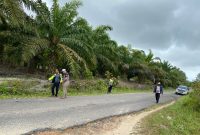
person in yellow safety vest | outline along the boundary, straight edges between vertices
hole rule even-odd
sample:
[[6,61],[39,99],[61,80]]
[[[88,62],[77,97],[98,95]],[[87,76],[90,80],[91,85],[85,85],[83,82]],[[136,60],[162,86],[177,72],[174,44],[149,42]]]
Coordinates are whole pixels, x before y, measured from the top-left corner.
[[108,89],[107,94],[111,93],[112,92],[113,82],[114,84],[114,79],[112,78],[110,78],[108,86]]
[[[60,74],[58,69],[56,69],[56,74],[53,75],[47,80],[52,81],[52,89],[51,87],[52,96],[56,96],[57,98],[58,94],[60,83],[62,83],[62,74]],[[54,91],[55,87],[56,89],[56,94]]]

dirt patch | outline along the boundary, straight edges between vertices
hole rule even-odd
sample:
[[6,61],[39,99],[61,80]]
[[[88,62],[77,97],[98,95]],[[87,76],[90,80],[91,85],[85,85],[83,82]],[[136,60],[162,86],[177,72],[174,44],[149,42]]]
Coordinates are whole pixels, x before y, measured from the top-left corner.
[[39,133],[36,135],[60,135],[60,132],[59,131],[55,131],[49,132],[51,131],[46,131],[44,132]]
[[67,130],[59,131],[50,131],[40,132],[30,135],[138,135],[140,128],[140,124],[141,120],[152,113],[153,113],[160,110],[173,104],[175,102],[171,102],[171,103],[159,106],[154,107],[141,112],[136,113],[123,116],[117,116],[101,120],[94,122],[89,123],[85,125],[66,129]]
[[147,116],[155,112],[160,110],[173,104],[175,103],[173,102],[171,102],[171,103],[160,106],[159,107],[148,110],[142,112],[137,114],[132,114],[127,116],[126,115],[118,128],[112,131],[109,131],[104,134],[101,135],[131,135],[129,134],[134,135],[138,135],[140,128],[141,120],[145,118]]
[[123,118],[121,117],[123,116],[119,117],[115,116],[117,117],[114,117],[108,118],[94,122],[89,123],[82,126],[78,126],[66,129],[67,130],[59,131],[49,131],[34,133],[30,135],[102,135],[103,132],[113,130],[117,128],[118,128],[119,124],[117,123],[121,123]]

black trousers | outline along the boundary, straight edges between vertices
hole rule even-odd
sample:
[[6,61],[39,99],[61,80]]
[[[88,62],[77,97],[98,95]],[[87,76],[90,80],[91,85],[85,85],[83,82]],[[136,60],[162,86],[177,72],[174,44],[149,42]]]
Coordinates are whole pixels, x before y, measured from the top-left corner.
[[155,95],[156,99],[156,103],[159,103],[160,95],[160,93],[156,93]]
[[111,93],[112,89],[112,85],[111,84],[108,88],[108,92],[106,93]]
[[[52,88],[52,96],[55,96],[53,95],[57,96],[58,95],[59,87],[60,83],[53,83]],[[54,91],[54,90],[56,87],[56,95]]]

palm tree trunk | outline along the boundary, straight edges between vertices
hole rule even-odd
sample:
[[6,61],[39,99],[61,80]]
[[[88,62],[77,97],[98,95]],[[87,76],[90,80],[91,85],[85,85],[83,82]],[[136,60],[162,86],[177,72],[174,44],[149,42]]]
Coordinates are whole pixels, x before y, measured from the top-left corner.
[[4,50],[4,46],[0,44],[0,63],[3,63],[3,58],[4,54],[3,56]]

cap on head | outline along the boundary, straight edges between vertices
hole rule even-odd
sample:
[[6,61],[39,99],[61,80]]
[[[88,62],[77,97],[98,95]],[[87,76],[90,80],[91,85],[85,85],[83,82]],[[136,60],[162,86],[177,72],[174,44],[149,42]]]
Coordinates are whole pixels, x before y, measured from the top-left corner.
[[62,72],[65,73],[66,73],[66,69],[62,69]]
[[159,85],[162,83],[158,82]]

